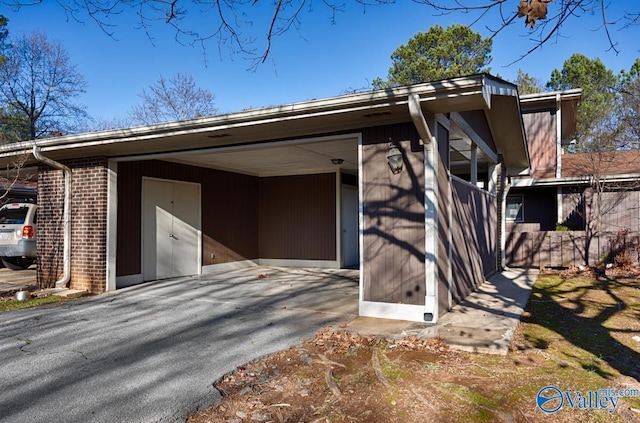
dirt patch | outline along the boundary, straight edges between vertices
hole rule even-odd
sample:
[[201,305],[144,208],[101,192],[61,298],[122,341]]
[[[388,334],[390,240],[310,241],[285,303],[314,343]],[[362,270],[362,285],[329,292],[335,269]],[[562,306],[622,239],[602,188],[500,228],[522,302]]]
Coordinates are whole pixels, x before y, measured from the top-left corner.
[[[220,403],[189,417],[189,423],[218,422],[397,422],[433,421],[464,422],[472,421],[501,422],[640,422],[639,342],[632,340],[640,334],[640,283],[637,277],[622,275],[617,279],[581,274],[544,274],[536,283],[529,305],[506,356],[475,354],[452,350],[439,339],[422,340],[413,338],[392,341],[325,329],[304,344],[239,367],[215,384],[224,397]],[[607,388],[625,389],[637,394],[622,398],[614,411],[602,409],[580,409],[566,405],[550,417],[536,406],[536,397],[541,388],[552,385],[572,395]]]

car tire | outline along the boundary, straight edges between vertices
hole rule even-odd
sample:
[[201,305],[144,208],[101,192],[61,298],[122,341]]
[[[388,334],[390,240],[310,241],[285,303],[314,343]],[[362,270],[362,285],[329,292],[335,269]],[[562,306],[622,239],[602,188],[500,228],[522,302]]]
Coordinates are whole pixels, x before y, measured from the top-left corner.
[[35,258],[11,257],[2,257],[2,262],[5,267],[11,270],[25,270],[35,263]]

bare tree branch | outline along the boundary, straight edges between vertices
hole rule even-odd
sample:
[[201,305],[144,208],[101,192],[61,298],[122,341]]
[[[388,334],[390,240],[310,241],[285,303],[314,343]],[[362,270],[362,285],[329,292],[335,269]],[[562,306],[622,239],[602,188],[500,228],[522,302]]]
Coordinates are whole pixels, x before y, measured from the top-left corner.
[[[181,43],[198,44],[204,48],[208,40],[216,38],[220,48],[227,46],[232,56],[238,54],[253,61],[252,68],[264,62],[271,54],[275,39],[293,29],[298,30],[305,17],[305,13],[316,13],[310,0],[276,0],[269,4],[255,0],[193,0],[189,2],[182,0],[55,0],[70,18],[82,23],[87,18],[93,21],[109,36],[116,38],[115,26],[110,20],[114,16],[133,10],[137,17],[139,28],[143,29],[153,43],[153,38],[151,29],[156,22],[168,25],[175,31],[175,40]],[[543,45],[561,34],[562,29],[569,19],[577,19],[593,14],[601,16],[601,25],[593,30],[603,30],[611,50],[619,52],[618,45],[612,34],[612,26],[622,30],[640,23],[640,5],[631,5],[629,9],[613,19],[606,13],[610,5],[604,0],[413,0],[414,3],[423,5],[437,16],[459,14],[471,17],[471,26],[482,22],[493,38],[500,35],[504,30],[522,18],[528,28],[524,30],[534,44],[517,61],[537,50]],[[346,10],[345,4],[334,0],[321,0],[322,9],[330,12],[330,22],[335,23],[339,13]],[[27,7],[35,7],[43,2],[36,0],[0,0],[0,4],[5,4],[16,10]],[[354,0],[363,7],[392,7],[398,2],[394,0]],[[190,18],[203,15],[210,18],[207,27],[196,26]]]

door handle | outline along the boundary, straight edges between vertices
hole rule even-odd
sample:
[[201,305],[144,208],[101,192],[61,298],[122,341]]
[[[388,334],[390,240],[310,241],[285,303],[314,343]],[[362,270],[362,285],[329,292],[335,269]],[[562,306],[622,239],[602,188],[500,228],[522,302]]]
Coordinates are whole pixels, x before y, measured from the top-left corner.
[[170,235],[169,233],[169,237],[174,239],[177,240],[179,239],[175,236],[174,235],[172,232]]

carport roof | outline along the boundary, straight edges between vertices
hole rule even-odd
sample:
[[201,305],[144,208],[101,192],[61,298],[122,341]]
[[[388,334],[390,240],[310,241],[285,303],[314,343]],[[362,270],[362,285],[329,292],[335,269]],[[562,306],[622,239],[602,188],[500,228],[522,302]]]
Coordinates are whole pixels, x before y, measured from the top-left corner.
[[[529,165],[517,91],[514,85],[485,73],[427,83],[316,100],[181,121],[34,140],[0,146],[0,165],[10,164],[18,154],[29,155],[34,145],[38,145],[44,155],[56,160],[96,156],[121,157],[217,148],[295,139],[333,133],[355,131],[362,128],[410,121],[408,106],[408,96],[418,94],[425,113],[444,113],[473,110],[484,110],[498,150],[503,154],[508,168],[524,169]],[[29,157],[26,164],[35,163],[35,158]]]

